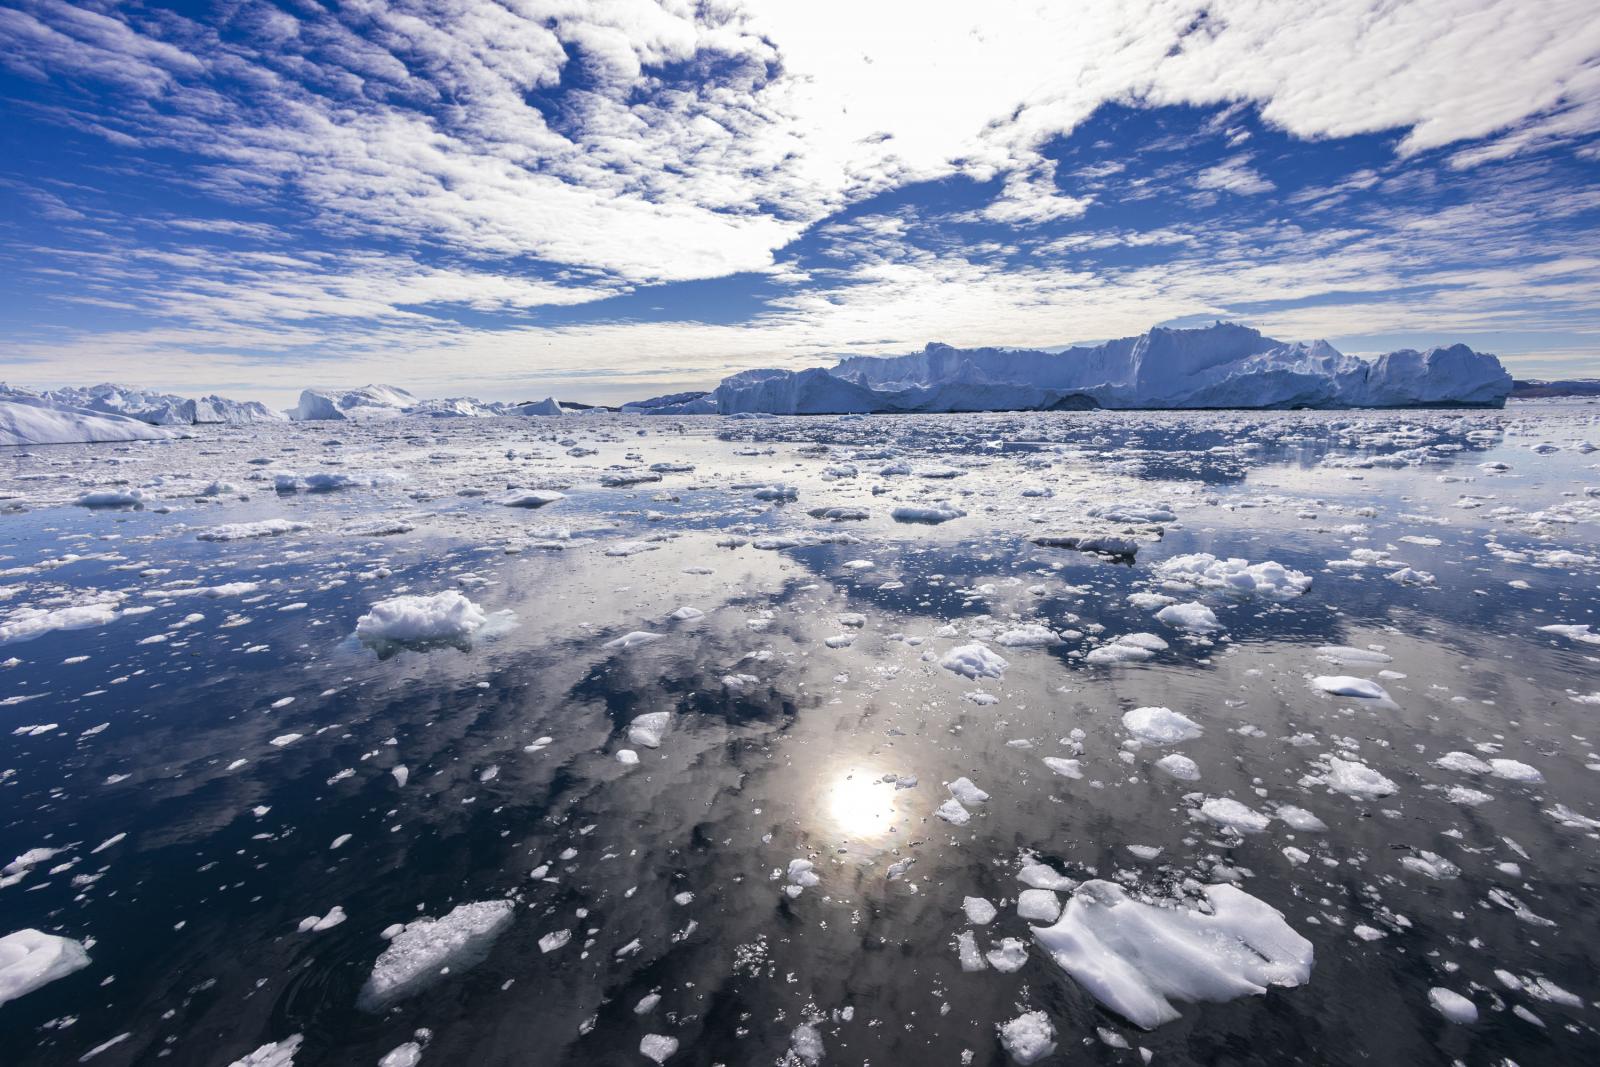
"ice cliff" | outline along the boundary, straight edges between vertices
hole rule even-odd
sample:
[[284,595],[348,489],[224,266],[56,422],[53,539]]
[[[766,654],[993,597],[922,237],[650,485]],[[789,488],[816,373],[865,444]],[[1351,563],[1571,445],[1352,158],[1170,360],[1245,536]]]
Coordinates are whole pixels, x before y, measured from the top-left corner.
[[1238,324],[1219,323],[1199,330],[1155,328],[1142,335],[1056,352],[991,348],[965,349],[930,343],[922,352],[900,357],[849,357],[830,369],[745,371],[727,378],[712,392],[640,402],[634,409],[656,414],[735,413],[813,414],[1122,408],[1378,408],[1434,406],[1502,406],[1513,383],[1496,358],[1461,345],[1387,353],[1372,360],[1343,354],[1325,341],[1285,343]]

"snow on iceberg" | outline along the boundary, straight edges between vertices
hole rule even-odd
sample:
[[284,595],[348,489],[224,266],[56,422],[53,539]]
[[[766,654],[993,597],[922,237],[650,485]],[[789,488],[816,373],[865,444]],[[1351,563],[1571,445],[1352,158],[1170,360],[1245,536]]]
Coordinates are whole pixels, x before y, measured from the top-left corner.
[[84,945],[76,940],[49,934],[29,928],[0,937],[0,1006],[85,967],[91,962]]
[[367,1011],[380,1011],[396,1001],[412,995],[439,978],[446,969],[453,974],[481,962],[497,938],[513,923],[513,904],[505,899],[461,904],[439,919],[423,917],[405,925],[390,941],[358,995],[357,1006]]
[[1104,1006],[1147,1030],[1180,1018],[1173,1001],[1222,1002],[1242,996],[1263,994],[1271,986],[1294,987],[1309,981],[1313,963],[1313,945],[1289,926],[1281,913],[1264,902],[1229,884],[1205,887],[1210,914],[1179,904],[1151,904],[1135,900],[1119,885],[1095,879],[1079,886],[1055,925],[1033,929],[1036,940],[1057,963]]
[[1453,406],[1502,406],[1513,383],[1496,358],[1459,345],[1425,351],[1399,350],[1370,361],[1341,353],[1325,341],[1285,343],[1238,324],[1219,323],[1203,329],[1153,329],[1142,335],[1056,352],[991,348],[965,349],[931,343],[922,352],[898,357],[850,356],[831,368],[750,370],[728,377],[711,394],[642,402],[629,408],[646,413],[690,414],[714,404],[717,413],[823,414],[1113,408],[1303,408]]

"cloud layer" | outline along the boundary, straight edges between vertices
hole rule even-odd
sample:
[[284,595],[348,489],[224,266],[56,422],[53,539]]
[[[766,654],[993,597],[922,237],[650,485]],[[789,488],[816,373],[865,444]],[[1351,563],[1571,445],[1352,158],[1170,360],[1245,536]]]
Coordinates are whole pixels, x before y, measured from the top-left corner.
[[1049,344],[1135,332],[1155,322],[1228,313],[1291,335],[1495,335],[1552,360],[1596,336],[1600,24],[1584,2],[1476,0],[1276,2],[899,5],[543,0],[408,0],[338,5],[244,0],[184,13],[160,6],[25,0],[0,12],[0,80],[13,128],[0,186],[18,221],[0,236],[0,259],[19,284],[4,304],[0,358],[18,382],[113,377],[254,389],[375,377],[512,396],[542,377],[613,394],[712,378],[753,363],[814,361],[840,351],[899,351],[935,338],[962,343]]

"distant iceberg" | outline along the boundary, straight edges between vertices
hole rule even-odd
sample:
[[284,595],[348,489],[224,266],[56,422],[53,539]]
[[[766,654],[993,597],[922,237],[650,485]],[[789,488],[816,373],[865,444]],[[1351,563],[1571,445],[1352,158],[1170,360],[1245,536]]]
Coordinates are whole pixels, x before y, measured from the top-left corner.
[[1496,358],[1461,345],[1387,353],[1370,361],[1341,353],[1326,341],[1285,343],[1238,324],[1220,323],[1201,329],[1153,329],[1142,335],[1056,352],[991,348],[965,349],[930,343],[922,352],[900,357],[848,357],[830,369],[744,371],[727,378],[711,393],[658,398],[624,408],[651,414],[818,414],[1032,410],[1126,409],[1500,407],[1512,389],[1512,380]]
[[200,398],[189,398],[121,385],[104,383],[86,387],[70,387],[38,392],[0,385],[0,402],[25,403],[62,410],[74,410],[115,417],[123,417],[158,426],[181,426],[199,424],[237,424],[281,420],[283,416],[258,402],[233,400],[213,395]]
[[518,403],[487,402],[468,397],[437,399],[420,399],[404,389],[385,385],[368,385],[354,390],[303,390],[295,407],[285,412],[292,421],[331,421],[376,419],[402,416],[421,417],[561,416],[568,413],[553,396],[543,400]]

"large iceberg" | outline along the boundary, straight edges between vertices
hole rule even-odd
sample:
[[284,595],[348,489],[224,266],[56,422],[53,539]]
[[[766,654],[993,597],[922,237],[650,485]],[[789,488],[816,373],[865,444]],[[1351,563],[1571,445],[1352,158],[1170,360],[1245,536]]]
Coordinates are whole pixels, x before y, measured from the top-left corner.
[[1406,349],[1368,360],[1344,354],[1325,341],[1285,343],[1243,326],[1221,322],[1201,329],[1153,329],[1142,335],[1056,352],[992,348],[966,349],[931,343],[922,352],[900,357],[848,357],[830,369],[745,371],[727,378],[712,393],[644,401],[636,409],[655,414],[695,414],[713,405],[718,413],[820,414],[1117,408],[1300,408],[1460,406],[1502,406],[1513,383],[1496,358],[1459,345],[1420,352]]
[[80,443],[118,442],[161,439],[171,436],[171,432],[127,416],[94,412],[83,408],[56,405],[39,396],[6,391],[0,386],[0,447]]

